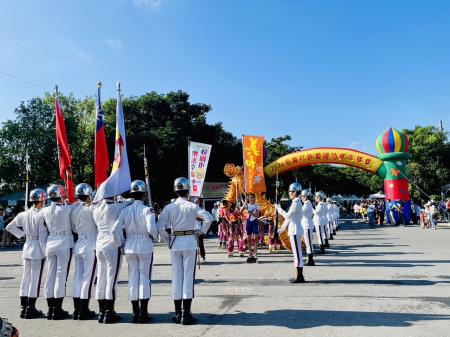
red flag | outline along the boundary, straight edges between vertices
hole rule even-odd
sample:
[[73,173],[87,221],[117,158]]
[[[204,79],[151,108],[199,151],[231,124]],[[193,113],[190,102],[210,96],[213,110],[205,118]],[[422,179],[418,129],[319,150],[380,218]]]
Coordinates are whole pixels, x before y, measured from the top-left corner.
[[74,202],[75,200],[72,173],[71,160],[72,160],[70,152],[69,145],[67,139],[67,134],[63,115],[61,107],[60,108],[58,97],[55,101],[56,119],[56,135],[57,141],[59,162],[60,172],[60,177],[64,180],[68,198],[70,202]]
[[101,107],[101,100],[100,98],[101,82],[98,87],[98,95],[96,111],[96,123],[95,146],[94,166],[95,168],[95,187],[98,189],[102,182],[106,180],[108,176],[109,164],[109,159],[107,147],[106,140],[105,130],[103,120],[103,111]]

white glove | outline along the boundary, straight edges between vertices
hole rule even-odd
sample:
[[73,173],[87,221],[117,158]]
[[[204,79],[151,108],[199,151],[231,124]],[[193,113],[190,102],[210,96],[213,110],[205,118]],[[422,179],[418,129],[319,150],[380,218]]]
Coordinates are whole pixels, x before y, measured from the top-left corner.
[[200,230],[198,229],[194,231],[194,235],[198,237],[199,236],[203,235],[203,232]]

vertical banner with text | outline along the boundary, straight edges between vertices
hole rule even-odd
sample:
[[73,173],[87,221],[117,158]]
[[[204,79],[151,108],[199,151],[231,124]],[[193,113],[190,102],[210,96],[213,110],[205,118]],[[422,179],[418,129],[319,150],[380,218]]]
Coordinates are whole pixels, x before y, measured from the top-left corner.
[[201,196],[204,182],[205,180],[208,163],[211,151],[212,145],[195,142],[189,142],[189,169],[190,191],[190,196],[199,197]]
[[248,136],[244,135],[242,140],[243,148],[244,175],[245,177],[245,192],[259,193],[266,192],[266,189],[264,175],[264,161],[263,159],[264,137],[260,136]]

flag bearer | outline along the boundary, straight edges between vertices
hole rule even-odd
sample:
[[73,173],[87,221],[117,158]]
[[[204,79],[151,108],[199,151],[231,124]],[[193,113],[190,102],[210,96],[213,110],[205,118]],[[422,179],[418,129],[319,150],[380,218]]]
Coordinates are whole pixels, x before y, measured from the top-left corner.
[[[197,255],[196,249],[197,249],[196,235],[206,234],[212,221],[212,216],[206,211],[188,200],[190,186],[188,179],[181,177],[174,180],[174,191],[178,197],[176,201],[166,206],[163,210],[158,221],[158,230],[162,238],[169,241],[169,247],[171,251],[172,275],[172,295],[175,307],[175,314],[173,319],[176,323],[186,325],[194,323],[196,320],[191,313],[191,304],[194,297],[194,288],[195,270]],[[201,219],[201,225],[196,229],[195,225],[197,218]]]
[[301,224],[302,214],[302,203],[299,198],[302,188],[301,183],[295,182],[289,185],[289,197],[292,201],[291,205],[288,212],[285,212],[280,205],[276,205],[276,210],[282,215],[285,220],[278,232],[280,235],[288,227],[288,232],[294,257],[294,264],[296,268],[296,276],[288,281],[291,283],[304,283],[305,281],[303,274],[303,263],[301,242],[301,238],[303,234],[303,228]]
[[44,316],[43,312],[36,309],[35,304],[39,293],[41,280],[45,258],[45,245],[47,237],[47,230],[43,224],[39,222],[36,216],[43,206],[47,196],[45,190],[41,189],[35,189],[30,192],[29,200],[32,204],[32,207],[26,211],[20,213],[7,225],[6,230],[18,238],[26,237],[22,255],[23,263],[23,274],[19,293],[21,305],[20,317],[28,319],[36,318]]
[[121,202],[115,202],[113,197],[109,197],[103,199],[93,213],[98,232],[96,246],[96,255],[98,264],[97,277],[96,298],[99,304],[99,313],[98,322],[108,324],[117,322],[122,318],[115,312],[114,307],[116,296],[116,288],[117,280],[121,265],[121,248],[115,241],[113,237],[112,230],[113,226],[117,219],[121,210],[132,203],[133,201],[129,200]]
[[[133,204],[123,209],[114,225],[112,231],[114,239],[118,246],[124,246],[124,251],[128,264],[128,276],[129,298],[132,304],[133,316],[132,323],[147,323],[150,319],[148,312],[148,303],[151,296],[151,277],[153,261],[153,244],[152,240],[156,239],[158,232],[155,220],[155,214],[152,209],[144,204],[146,196],[146,184],[140,180],[136,180],[131,183],[131,189],[130,194],[135,200]],[[123,233],[125,230],[125,239]]]
[[48,265],[44,292],[48,303],[48,308],[47,319],[52,320],[61,320],[68,317],[68,313],[62,309],[63,302],[66,292],[66,283],[72,255],[72,250],[74,246],[74,239],[71,226],[70,216],[72,211],[77,205],[68,205],[64,203],[67,195],[65,189],[60,185],[52,184],[47,190],[48,197],[51,201],[51,205],[42,209],[38,214],[40,223],[46,224],[49,234],[46,244],[46,257]]
[[75,272],[72,290],[72,294],[74,305],[73,320],[86,320],[94,317],[96,313],[89,309],[89,301],[91,297],[91,292],[95,277],[97,261],[95,251],[97,234],[97,230],[93,216],[93,211],[94,207],[91,203],[91,199],[93,191],[90,185],[86,183],[81,183],[75,187],[75,194],[81,202],[71,213],[71,219],[72,231],[77,234],[77,239],[74,250]]

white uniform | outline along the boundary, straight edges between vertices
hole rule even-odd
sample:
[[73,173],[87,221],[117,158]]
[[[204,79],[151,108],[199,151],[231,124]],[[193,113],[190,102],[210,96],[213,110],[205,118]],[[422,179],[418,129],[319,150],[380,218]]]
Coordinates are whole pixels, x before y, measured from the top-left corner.
[[94,282],[97,262],[95,250],[96,246],[97,230],[93,216],[94,206],[83,203],[79,205],[72,211],[71,218],[72,231],[78,234],[78,239],[75,245],[74,253],[75,267],[75,272],[72,290],[72,296],[75,298],[90,299],[93,282]]
[[314,251],[312,241],[312,233],[314,228],[313,219],[313,210],[312,203],[308,200],[306,200],[302,207],[302,217],[301,222],[304,232],[303,236],[305,241],[306,248],[307,254],[313,254]]
[[54,202],[49,206],[44,208],[38,213],[37,217],[41,224],[45,224],[48,230],[49,234],[46,244],[46,257],[48,265],[47,274],[44,290],[45,298],[61,298],[65,297],[66,283],[72,255],[72,250],[74,246],[74,241],[71,227],[70,216],[72,211],[77,205],[67,205]]
[[[24,297],[37,298],[39,294],[41,280],[45,258],[45,246],[48,234],[47,229],[36,217],[40,209],[33,207],[28,210],[20,213],[6,226],[6,230],[16,237],[21,238],[25,236],[26,240],[23,249],[22,257],[23,263],[23,274],[20,289],[19,296]],[[21,231],[18,227],[22,227]]]
[[[198,229],[198,233],[206,234],[212,221],[212,216],[205,210],[184,198],[180,197],[172,203],[166,206],[161,213],[158,222],[158,230],[161,236],[165,240],[169,240],[169,247],[171,251],[172,275],[172,296],[174,300],[189,299],[194,298],[194,289],[195,269],[197,254],[197,242],[194,234],[186,235],[177,235],[177,233],[188,231],[193,232],[195,229],[196,218],[202,218],[202,225]],[[171,229],[172,233],[172,238],[169,237],[165,229]]]
[[313,212],[314,214],[313,220],[317,235],[319,245],[324,245],[325,243],[326,236],[325,229],[327,221],[326,214],[327,211],[326,206],[323,202],[319,202],[316,206]]
[[292,250],[294,257],[294,261],[295,267],[303,267],[303,263],[301,242],[301,238],[303,234],[303,228],[301,223],[302,215],[302,203],[299,197],[297,197],[292,200],[292,202],[288,212],[286,212],[282,209],[280,205],[276,205],[277,211],[283,216],[285,220],[279,231],[281,234],[288,226],[288,234],[290,239]]
[[[145,206],[141,200],[136,200],[132,205],[122,210],[112,230],[114,240],[118,246],[124,246],[124,252],[127,258],[128,266],[128,275],[129,297],[130,301],[136,301],[140,299],[149,299],[151,296],[151,278],[153,259],[153,245],[152,238],[156,238],[158,233],[155,220],[155,216],[150,207]],[[126,234],[126,240],[123,235],[123,229]]]
[[98,266],[97,275],[96,300],[115,300],[115,289],[119,272],[120,272],[121,262],[120,246],[115,241],[113,237],[112,230],[113,226],[117,219],[121,210],[132,203],[132,201],[116,202],[107,200],[103,200],[93,213],[98,232],[96,246],[96,253]]
[[326,214],[327,221],[326,228],[326,238],[329,239],[330,239],[332,232],[332,228],[331,224],[333,220],[333,205],[330,203],[325,203],[327,211]]

